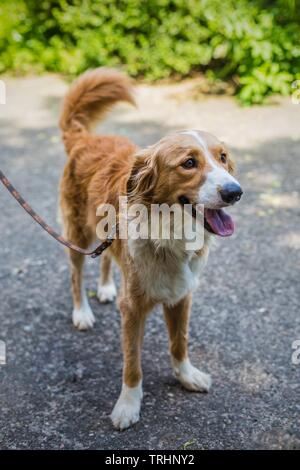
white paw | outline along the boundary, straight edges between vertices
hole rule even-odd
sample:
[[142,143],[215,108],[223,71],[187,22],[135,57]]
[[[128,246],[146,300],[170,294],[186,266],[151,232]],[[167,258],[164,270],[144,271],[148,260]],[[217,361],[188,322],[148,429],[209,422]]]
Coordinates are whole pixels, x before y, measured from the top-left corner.
[[191,391],[208,392],[211,386],[212,381],[210,375],[207,374],[201,371],[192,365],[189,360],[187,360],[180,362],[173,360],[173,364],[174,370],[175,375],[181,383],[185,388]]
[[103,284],[99,284],[98,287],[97,295],[100,302],[101,303],[106,303],[111,302],[116,298],[117,292],[116,287],[113,281],[109,282],[111,283]]
[[95,318],[91,309],[89,305],[86,300],[83,304],[79,309],[74,308],[72,316],[73,323],[75,327],[79,330],[86,330],[92,328],[94,324],[95,320]]
[[137,386],[139,387],[130,388],[125,385],[123,385],[121,394],[111,414],[111,419],[114,427],[121,431],[129,427],[139,421],[142,392],[141,385]]
[[130,404],[125,401],[118,401],[115,406],[112,412],[111,417],[114,427],[122,431],[127,428],[139,421],[140,406],[138,406],[135,404]]

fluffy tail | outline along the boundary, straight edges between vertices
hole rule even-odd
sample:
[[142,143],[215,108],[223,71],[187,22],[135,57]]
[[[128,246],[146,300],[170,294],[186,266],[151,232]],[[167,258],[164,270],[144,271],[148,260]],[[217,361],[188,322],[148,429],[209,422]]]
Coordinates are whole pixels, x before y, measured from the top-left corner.
[[130,78],[115,70],[103,68],[99,68],[94,70],[86,72],[77,79],[72,85],[64,100],[59,124],[63,133],[64,140],[67,150],[73,140],[83,132],[87,132],[95,122],[102,118],[112,105],[119,101],[126,101],[135,105],[133,94],[132,85]]

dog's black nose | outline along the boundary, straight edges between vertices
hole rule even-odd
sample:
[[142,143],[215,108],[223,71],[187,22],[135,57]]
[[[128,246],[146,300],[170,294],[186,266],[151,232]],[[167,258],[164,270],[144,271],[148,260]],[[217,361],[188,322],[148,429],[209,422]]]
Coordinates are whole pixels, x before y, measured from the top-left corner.
[[234,183],[229,183],[222,187],[221,191],[220,189],[220,194],[222,199],[225,203],[232,204],[240,200],[241,196],[242,196],[243,192],[241,188],[238,184]]

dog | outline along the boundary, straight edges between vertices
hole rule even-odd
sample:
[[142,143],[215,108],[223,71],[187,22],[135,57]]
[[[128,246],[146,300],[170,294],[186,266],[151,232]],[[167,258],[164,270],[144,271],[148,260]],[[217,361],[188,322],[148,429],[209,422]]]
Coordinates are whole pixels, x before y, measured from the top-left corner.
[[[60,204],[65,236],[74,243],[83,248],[88,248],[94,240],[99,219],[97,208],[103,204],[109,204],[119,210],[119,196],[127,196],[129,206],[135,203],[142,203],[148,206],[157,203],[169,204],[187,202],[194,207],[198,204],[204,205],[204,242],[200,249],[187,251],[183,240],[120,239],[116,238],[111,246],[101,257],[101,272],[97,292],[100,302],[113,301],[117,293],[111,270],[113,258],[119,266],[123,277],[118,302],[122,323],[122,340],[124,359],[122,390],[111,414],[113,425],[121,431],[139,421],[142,393],[141,347],[146,316],[156,304],[162,304],[169,337],[171,361],[175,376],[186,389],[197,392],[207,392],[211,385],[211,377],[191,364],[188,353],[188,325],[192,299],[192,291],[196,288],[199,276],[208,257],[211,240],[217,236],[230,236],[234,230],[234,223],[231,217],[224,211],[224,207],[231,206],[241,198],[242,188],[234,176],[234,163],[225,144],[207,132],[195,130],[178,131],[164,137],[158,143],[142,149],[123,136],[98,136],[91,134],[91,126],[101,119],[114,104],[120,101],[135,105],[132,80],[116,70],[100,68],[85,73],[74,82],[64,99],[60,120],[62,136],[68,158],[60,184]],[[80,330],[91,328],[95,320],[82,284],[84,256],[69,250],[73,302],[73,324]]]

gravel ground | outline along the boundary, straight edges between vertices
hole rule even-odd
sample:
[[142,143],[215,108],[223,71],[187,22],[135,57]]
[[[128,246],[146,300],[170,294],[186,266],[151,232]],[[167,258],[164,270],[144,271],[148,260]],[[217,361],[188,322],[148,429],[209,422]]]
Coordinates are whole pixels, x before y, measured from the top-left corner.
[[[112,429],[109,415],[120,391],[122,358],[120,344],[120,318],[115,305],[100,305],[94,297],[91,302],[97,321],[94,330],[84,333],[76,332],[71,323],[71,302],[67,258],[62,248],[35,225],[2,187],[0,199],[0,224],[1,242],[0,280],[1,292],[0,315],[1,323],[0,338],[6,342],[8,364],[0,366],[0,448],[6,449],[223,449],[300,448],[299,403],[299,385],[300,367],[292,364],[292,342],[300,338],[299,299],[300,249],[299,213],[300,107],[280,98],[268,106],[243,109],[230,97],[212,96],[194,102],[188,99],[191,82],[179,85],[150,87],[140,86],[137,91],[139,109],[119,106],[102,126],[102,131],[127,135],[141,145],[150,144],[172,129],[191,127],[211,131],[228,142],[238,162],[239,178],[245,192],[242,202],[232,210],[237,224],[236,234],[230,239],[222,240],[211,254],[207,269],[194,299],[191,322],[190,347],[192,361],[213,376],[213,386],[209,394],[193,394],[182,389],[172,376],[167,348],[167,337],[160,309],[155,310],[148,321],[143,352],[144,396],[141,421],[123,434]],[[57,187],[65,159],[57,125],[59,105],[66,88],[65,83],[55,76],[7,80],[7,105],[1,105],[0,166],[39,213],[56,227]],[[87,288],[95,290],[98,268],[96,260],[87,262]]]

